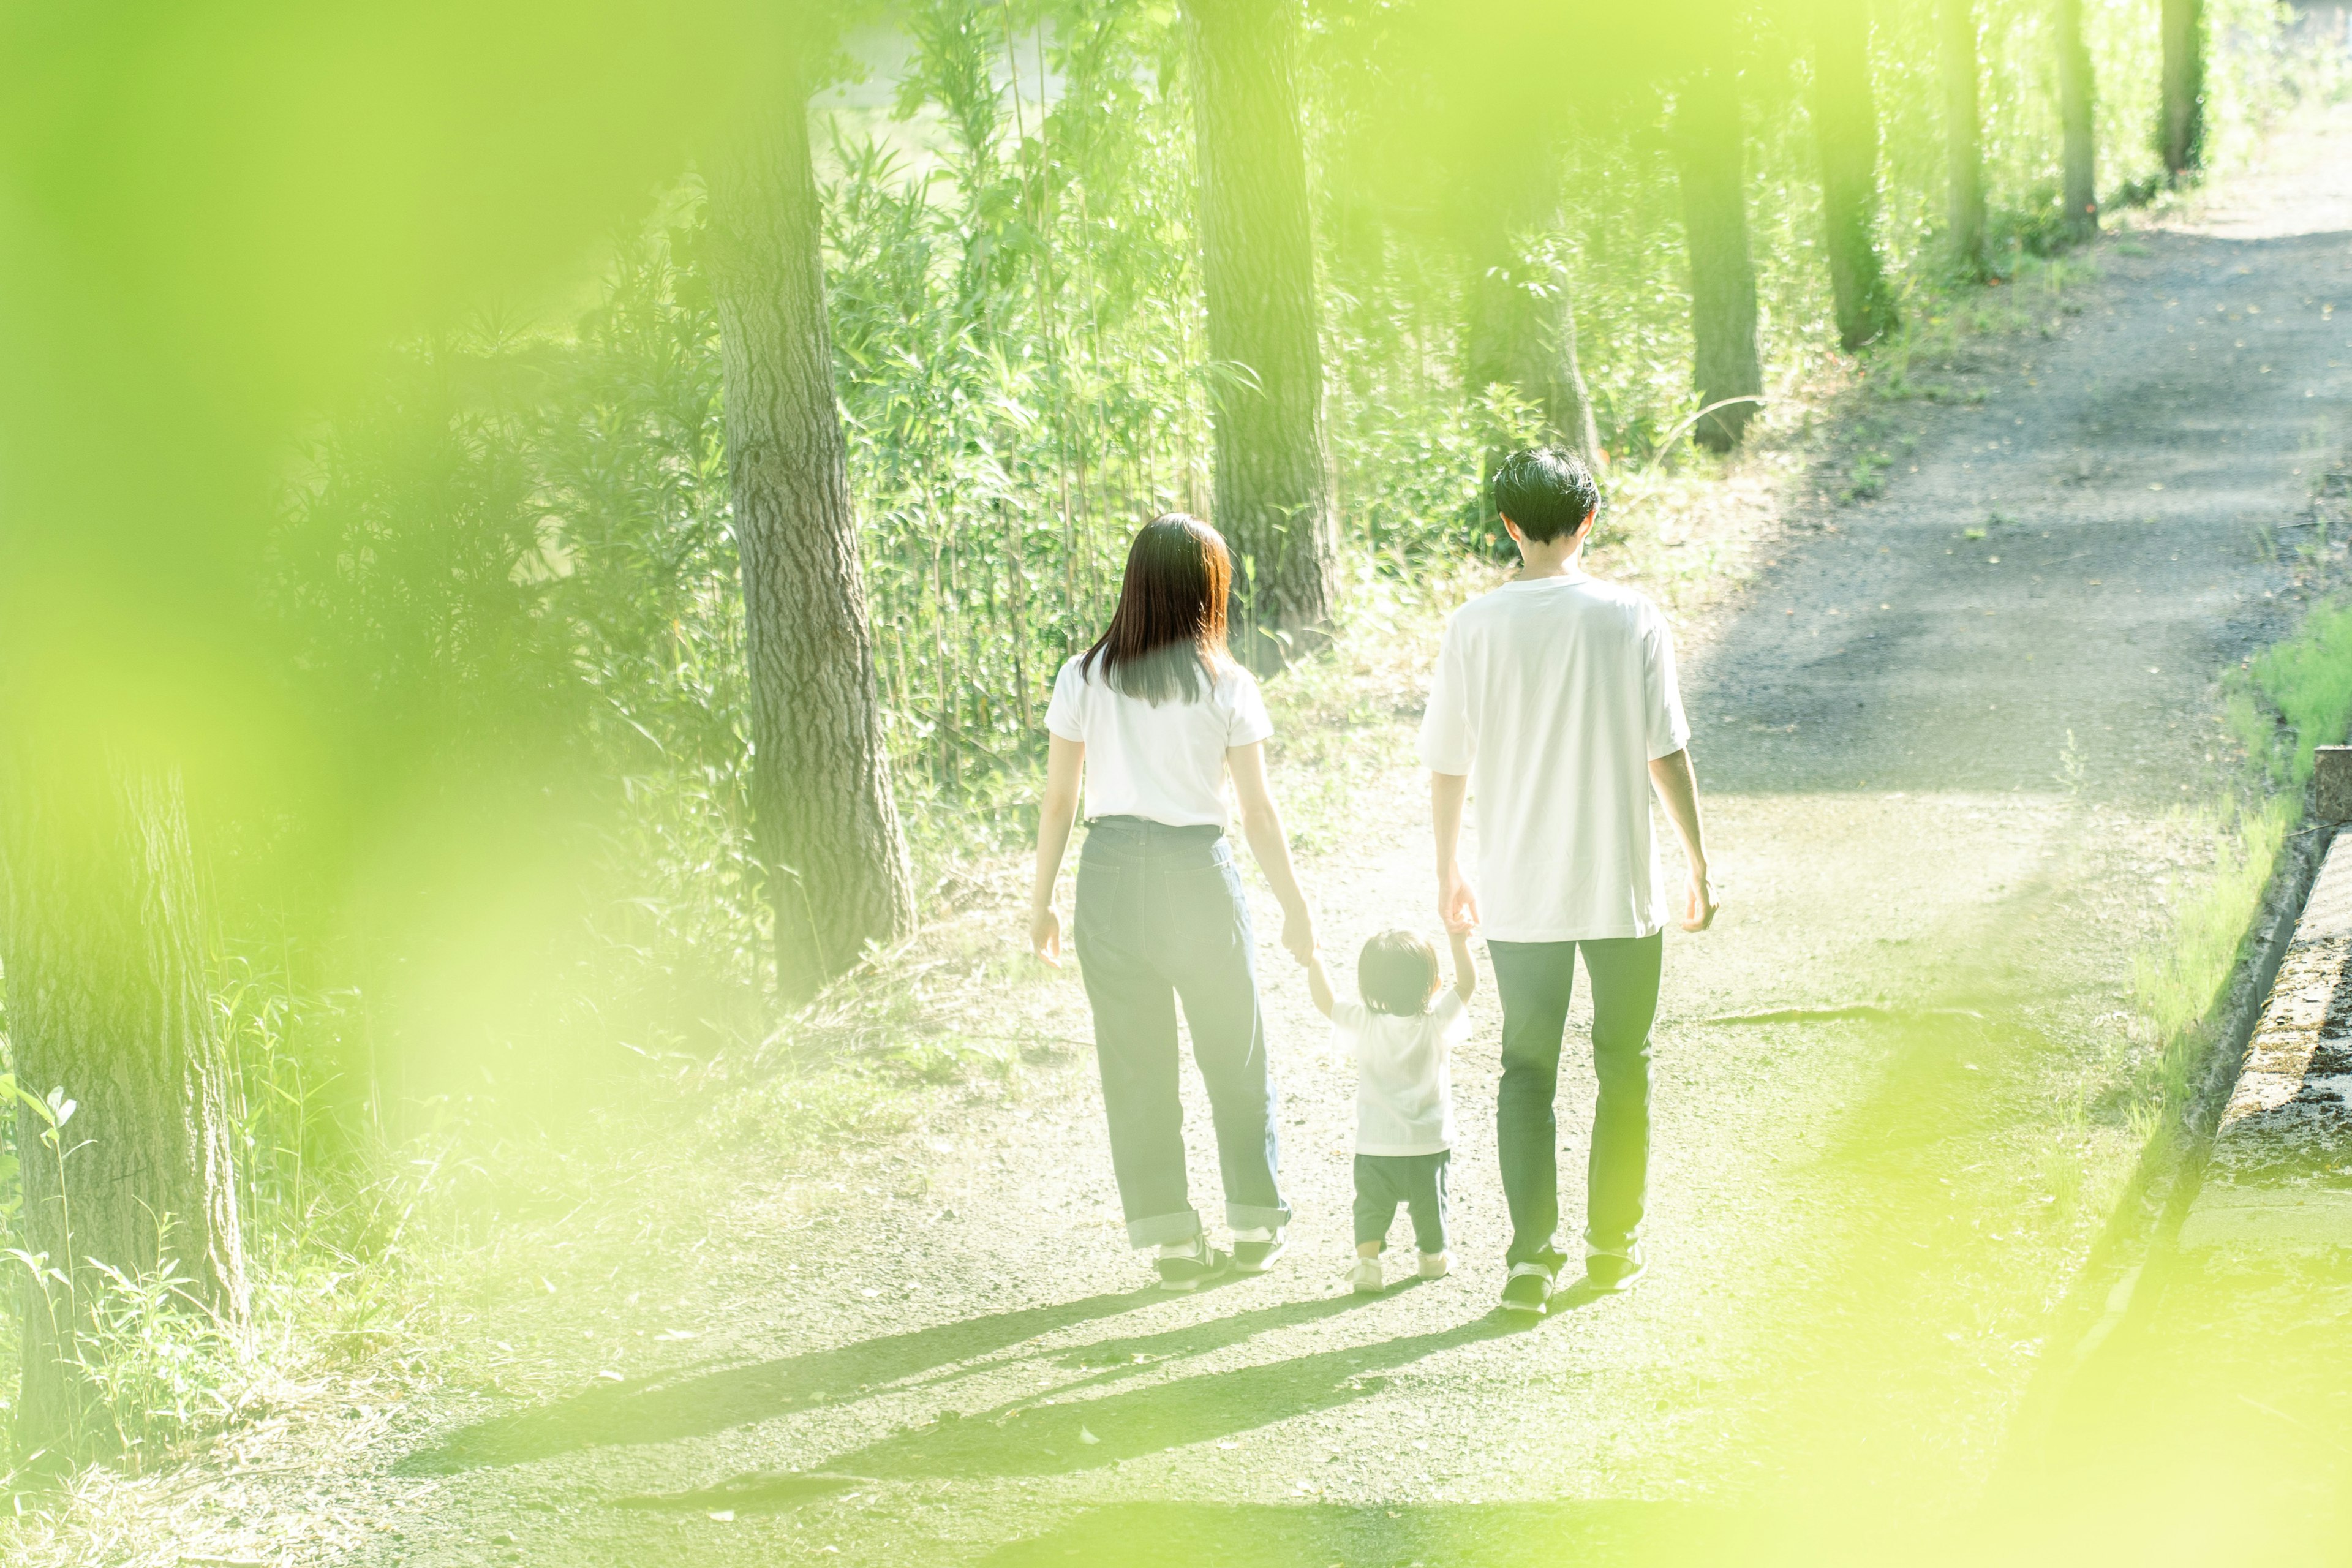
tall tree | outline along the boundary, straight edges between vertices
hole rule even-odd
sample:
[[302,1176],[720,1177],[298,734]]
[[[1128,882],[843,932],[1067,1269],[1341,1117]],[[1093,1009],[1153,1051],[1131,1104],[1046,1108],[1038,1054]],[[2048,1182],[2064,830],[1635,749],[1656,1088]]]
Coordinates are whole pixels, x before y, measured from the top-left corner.
[[2057,61],[2061,98],[2063,193],[2065,232],[2076,243],[2089,239],[2098,231],[2098,214],[2095,182],[2095,82],[2092,58],[2084,32],[2083,0],[2055,0]]
[[1718,64],[1687,78],[1678,91],[1672,138],[1679,181],[1690,274],[1696,392],[1705,414],[1695,426],[1694,439],[1716,451],[1727,451],[1737,445],[1762,401],[1757,283],[1745,205],[1745,145],[1737,79],[1728,66]]
[[2206,60],[2204,0],[2162,0],[2161,21],[2162,53],[2159,138],[2161,157],[2169,176],[2177,183],[2202,168]]
[[1982,163],[1978,25],[1974,0],[1937,0],[1940,39],[1939,71],[1943,89],[1948,188],[1948,237],[1953,266],[1964,276],[1981,279],[1988,273],[1987,208]]
[[1323,409],[1323,372],[1297,70],[1298,18],[1292,0],[1186,0],[1185,12],[1194,95],[1203,279],[1210,354],[1231,370],[1213,394],[1214,519],[1235,553],[1234,641],[1239,655],[1260,670],[1275,668],[1321,636],[1334,599],[1337,544]]
[[724,427],[746,615],[754,761],[751,792],[757,838],[774,910],[779,994],[790,1005],[856,962],[867,942],[891,942],[913,928],[911,873],[888,771],[867,609],[835,390],[820,249],[821,216],[808,136],[804,82],[772,96],[731,132],[709,167],[709,264],[720,329]]
[[1823,0],[1813,9],[1813,121],[1821,165],[1827,254],[1841,344],[1851,353],[1891,331],[1899,318],[1877,244],[1879,129],[1869,65],[1869,0]]
[[21,1101],[15,1108],[27,1251],[46,1257],[50,1276],[21,1270],[22,1388],[15,1433],[21,1451],[80,1449],[89,1390],[74,1346],[105,1286],[98,1264],[134,1276],[173,1258],[193,1299],[234,1323],[249,1303],[232,1158],[227,1077],[205,983],[196,875],[180,775],[168,765],[120,755],[68,773],[35,766],[20,753],[0,763],[0,962],[8,984],[8,1031],[19,1087],[50,1104],[46,1112]]
[[1465,384],[1475,396],[1497,383],[1511,388],[1541,411],[1549,439],[1597,463],[1600,448],[1590,397],[1578,363],[1576,329],[1569,280],[1552,258],[1547,241],[1559,225],[1562,174],[1556,138],[1537,132],[1506,147],[1483,177],[1465,182],[1465,229],[1471,267],[1465,340]]

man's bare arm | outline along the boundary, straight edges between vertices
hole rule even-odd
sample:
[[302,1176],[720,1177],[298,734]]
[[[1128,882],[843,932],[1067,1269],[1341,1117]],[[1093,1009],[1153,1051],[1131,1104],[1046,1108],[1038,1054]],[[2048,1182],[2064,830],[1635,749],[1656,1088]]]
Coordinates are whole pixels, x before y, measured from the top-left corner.
[[1681,842],[1690,870],[1683,929],[1691,931],[1706,930],[1720,907],[1709,883],[1702,819],[1692,763],[1686,747],[1648,763],[1654,786]]
[[1441,919],[1449,931],[1468,931],[1479,923],[1475,894],[1458,864],[1459,840],[1468,782],[1466,775],[1432,773],[1433,816],[1440,898]]

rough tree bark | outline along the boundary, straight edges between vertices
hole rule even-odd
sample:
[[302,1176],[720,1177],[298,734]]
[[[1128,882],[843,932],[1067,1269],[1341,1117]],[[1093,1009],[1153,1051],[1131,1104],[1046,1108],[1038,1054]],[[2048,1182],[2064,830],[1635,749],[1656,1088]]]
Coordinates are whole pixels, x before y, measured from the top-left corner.
[[2093,62],[2084,32],[2083,0],[2055,0],[2056,44],[2061,105],[2063,192],[2066,235],[2077,244],[2095,236],[2099,226],[2095,186],[2095,83]]
[[1696,390],[1702,408],[1739,398],[1697,420],[1693,439],[1716,451],[1735,447],[1759,407],[1762,387],[1757,286],[1745,205],[1745,146],[1737,82],[1727,68],[1717,67],[1688,79],[1677,97],[1672,142],[1679,179],[1691,281]]
[[912,879],[887,768],[871,635],[835,389],[820,250],[820,211],[807,132],[805,91],[782,91],[731,135],[710,163],[708,257],[720,328],[726,442],[746,614],[754,760],[751,792],[758,842],[774,910],[780,998],[791,1005],[855,963],[867,943],[897,941],[913,928]]
[[1982,163],[1976,5],[1972,0],[1937,0],[1940,38],[1939,68],[1944,98],[1948,185],[1948,237],[1953,265],[1965,277],[1980,279],[1987,275],[1987,210]]
[[1813,16],[1814,69],[1813,118],[1821,165],[1827,254],[1841,344],[1851,353],[1877,339],[1895,327],[1899,318],[1877,244],[1879,131],[1869,64],[1869,9],[1867,0],[1822,0]]
[[2163,0],[2161,15],[2162,52],[2159,137],[2161,157],[2169,176],[2176,184],[2201,169],[2204,136],[2205,59],[2205,22],[2203,0]]
[[181,778],[171,766],[120,755],[67,779],[0,756],[0,964],[8,984],[8,1032],[20,1087],[40,1097],[57,1089],[76,1104],[54,1149],[41,1140],[50,1123],[26,1105],[15,1106],[26,1247],[71,1275],[70,1286],[20,1274],[23,1382],[15,1430],[20,1450],[78,1451],[89,1392],[70,1363],[71,1336],[103,1287],[90,1258],[132,1274],[170,1257],[187,1279],[186,1293],[232,1323],[243,1321],[249,1304],[231,1147],[230,1087],[205,984],[196,877]]
[[1215,447],[1213,518],[1235,554],[1232,637],[1235,654],[1257,669],[1269,671],[1321,639],[1332,608],[1338,548],[1323,410],[1323,375],[1296,61],[1299,21],[1290,0],[1188,0],[1185,10],[1194,95],[1204,289],[1210,353],[1237,374],[1219,384],[1212,404]]
[[[1465,335],[1465,383],[1475,396],[1496,383],[1508,386],[1542,411],[1548,438],[1598,464],[1599,444],[1589,394],[1578,365],[1575,321],[1567,279],[1538,242],[1559,225],[1562,173],[1556,142],[1533,136],[1467,188],[1464,228],[1472,269]],[[1488,453],[1489,472],[1497,453]]]

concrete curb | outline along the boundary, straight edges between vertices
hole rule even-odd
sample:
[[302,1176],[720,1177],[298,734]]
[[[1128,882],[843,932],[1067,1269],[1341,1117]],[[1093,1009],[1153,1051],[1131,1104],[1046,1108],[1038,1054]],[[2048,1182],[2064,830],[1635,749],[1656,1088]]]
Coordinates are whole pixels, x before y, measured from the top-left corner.
[[[2352,835],[2338,835],[2326,855],[2252,1033],[2245,1061],[2220,1121],[2199,1191],[2179,1232],[2179,1250],[2352,1247]],[[2342,787],[2352,772],[2333,760],[2322,775]]]

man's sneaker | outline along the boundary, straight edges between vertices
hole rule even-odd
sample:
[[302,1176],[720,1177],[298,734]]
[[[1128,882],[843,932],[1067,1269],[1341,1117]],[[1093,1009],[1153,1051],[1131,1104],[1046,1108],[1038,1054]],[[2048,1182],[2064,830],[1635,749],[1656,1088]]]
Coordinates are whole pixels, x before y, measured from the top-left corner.
[[1419,1274],[1422,1279],[1430,1279],[1444,1278],[1450,1272],[1451,1265],[1450,1252],[1442,1250],[1434,1253],[1422,1253],[1419,1257]]
[[1345,1278],[1355,1292],[1361,1294],[1376,1294],[1384,1291],[1385,1280],[1382,1264],[1378,1258],[1362,1258],[1359,1257],[1349,1270]]
[[1547,1259],[1524,1262],[1513,1266],[1501,1294],[1500,1307],[1507,1312],[1534,1316],[1545,1312],[1557,1274],[1547,1255]]
[[1162,1290],[1191,1292],[1230,1273],[1234,1260],[1224,1253],[1208,1246],[1202,1238],[1196,1237],[1189,1245],[1190,1250],[1170,1254],[1164,1249],[1155,1262]]
[[1261,1275],[1266,1273],[1286,1250],[1286,1236],[1285,1231],[1277,1229],[1270,1232],[1261,1231],[1244,1240],[1244,1233],[1237,1233],[1234,1238],[1232,1259],[1234,1272],[1244,1275]]
[[1631,1289],[1645,1271],[1646,1266],[1640,1247],[1636,1243],[1623,1254],[1594,1252],[1589,1254],[1586,1260],[1586,1284],[1591,1289],[1600,1293],[1620,1293]]

